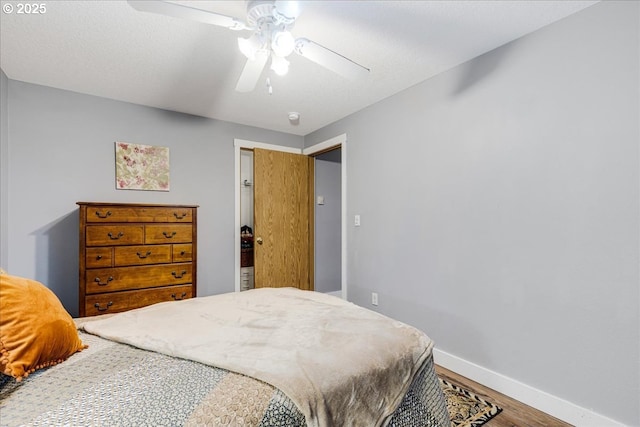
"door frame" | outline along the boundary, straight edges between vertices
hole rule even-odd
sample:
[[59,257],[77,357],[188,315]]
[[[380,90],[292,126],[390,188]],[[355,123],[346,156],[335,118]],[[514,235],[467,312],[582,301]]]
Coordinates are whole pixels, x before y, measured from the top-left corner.
[[306,148],[301,151],[304,155],[314,156],[337,148],[341,148],[341,293],[342,299],[347,300],[348,295],[347,282],[347,134],[342,134],[335,137]]
[[346,193],[347,185],[347,164],[346,160],[347,148],[347,140],[346,133],[303,149],[234,138],[234,171],[235,175],[234,184],[234,224],[235,228],[234,235],[234,288],[236,293],[240,291],[240,217],[240,187],[241,183],[240,154],[241,149],[247,149],[260,148],[275,151],[280,151],[311,156],[336,148],[341,147],[341,224],[341,286],[342,298],[347,300],[347,201]]

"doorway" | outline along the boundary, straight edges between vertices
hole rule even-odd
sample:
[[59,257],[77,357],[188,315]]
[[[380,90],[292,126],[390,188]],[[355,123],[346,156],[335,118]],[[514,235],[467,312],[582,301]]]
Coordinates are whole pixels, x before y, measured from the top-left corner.
[[240,152],[240,181],[239,185],[240,191],[240,290],[243,291],[254,288],[254,238],[253,234],[254,222],[253,185],[254,181],[253,170],[253,150],[242,149]]
[[[347,269],[347,224],[348,224],[347,211],[347,134],[342,134],[335,137],[304,149],[302,153],[309,156],[317,156],[339,149],[340,159],[339,163],[340,167],[340,259],[340,290],[331,292],[347,300],[348,296]],[[319,238],[316,231],[314,239]],[[333,171],[337,174],[337,169]]]
[[315,291],[341,296],[342,291],[341,274],[342,250],[341,240],[342,234],[341,225],[342,205],[341,190],[341,146],[313,156],[315,160],[314,222],[315,226],[314,235]]
[[[346,134],[344,134],[302,150],[294,148],[238,139],[234,140],[235,156],[235,219],[235,291],[241,291],[241,225],[241,191],[245,174],[241,173],[241,152],[256,148],[302,154],[314,157],[340,148],[340,173],[340,222],[339,229],[334,232],[340,235],[340,261],[339,266],[335,266],[335,262],[333,268],[340,271],[340,290],[330,291],[347,300],[347,254],[346,233],[347,229],[346,182],[346,142]],[[317,197],[314,196],[313,204],[317,207]],[[336,274],[331,280],[335,281]]]

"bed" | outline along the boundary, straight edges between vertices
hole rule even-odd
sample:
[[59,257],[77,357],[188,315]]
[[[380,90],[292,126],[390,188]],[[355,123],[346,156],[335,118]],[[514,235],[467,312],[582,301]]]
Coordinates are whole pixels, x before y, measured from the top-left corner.
[[[432,353],[433,343],[424,333],[407,325],[333,296],[290,288],[268,288],[159,304],[114,315],[77,319],[64,319],[66,323],[44,328],[45,343],[36,343],[32,336],[27,346],[11,343],[12,335],[24,334],[25,325],[7,321],[26,307],[15,309],[16,299],[33,298],[35,284],[28,280],[29,288],[7,289],[10,276],[0,274],[0,366],[4,374],[0,375],[0,425],[139,426],[211,425],[216,426],[378,426],[410,427],[450,425],[443,395],[434,370]],[[63,308],[52,293],[42,285],[38,292],[51,293],[47,298],[37,297],[20,317],[33,324]],[[57,358],[31,360],[19,354],[22,349],[49,351],[51,346],[64,348]],[[62,330],[69,335],[69,343],[54,336]],[[55,308],[40,306],[46,302]]]

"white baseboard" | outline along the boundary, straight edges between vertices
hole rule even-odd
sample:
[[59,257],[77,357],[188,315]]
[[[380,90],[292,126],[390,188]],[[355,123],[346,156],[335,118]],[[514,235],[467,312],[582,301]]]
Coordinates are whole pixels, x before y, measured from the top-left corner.
[[623,424],[592,411],[540,390],[455,356],[438,349],[434,349],[434,360],[436,364],[506,395],[564,421],[579,427],[586,427],[625,426]]

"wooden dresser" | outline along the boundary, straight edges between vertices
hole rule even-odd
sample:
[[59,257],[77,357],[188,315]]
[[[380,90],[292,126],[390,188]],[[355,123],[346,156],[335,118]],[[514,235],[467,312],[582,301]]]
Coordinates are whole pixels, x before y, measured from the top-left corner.
[[79,202],[79,317],[124,311],[166,301],[196,297],[197,205],[152,205],[113,203]]

